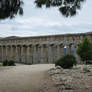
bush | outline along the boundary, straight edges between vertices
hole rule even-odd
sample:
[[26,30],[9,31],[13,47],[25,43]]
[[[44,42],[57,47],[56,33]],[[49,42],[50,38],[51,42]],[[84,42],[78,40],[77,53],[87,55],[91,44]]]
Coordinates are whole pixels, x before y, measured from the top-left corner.
[[6,60],[4,61],[3,62],[3,66],[7,66],[8,65],[8,61]]
[[15,66],[15,61],[10,60],[9,62],[8,60],[8,66]]
[[15,66],[15,62],[11,60],[10,61],[6,60],[4,61],[3,62],[3,66]]
[[58,60],[55,64],[56,66],[60,66],[65,69],[68,69],[74,67],[72,66],[77,64],[76,58],[72,55],[66,55],[64,56]]
[[86,60],[86,64],[89,64],[87,65],[92,64],[92,60],[88,60],[87,62]]
[[92,44],[88,38],[84,38],[84,39],[80,44],[77,49],[77,53],[80,57],[83,62],[84,60],[85,65],[87,61],[89,63],[90,63],[89,60],[92,60]]

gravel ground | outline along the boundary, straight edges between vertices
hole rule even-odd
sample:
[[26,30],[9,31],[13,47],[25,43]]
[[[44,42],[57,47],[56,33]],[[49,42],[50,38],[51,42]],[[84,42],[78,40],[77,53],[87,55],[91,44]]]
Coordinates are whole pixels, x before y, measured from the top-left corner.
[[[52,64],[41,64],[37,65],[19,65],[11,67],[0,67],[0,92],[42,92],[47,92],[45,89],[45,91],[43,89],[44,87],[44,89],[47,87],[47,89],[51,89],[51,87],[54,89],[54,91],[53,90],[49,91],[48,92],[56,92],[55,90],[57,90],[52,87],[53,85],[52,79],[51,81],[49,74],[48,75],[48,71],[49,69],[54,67],[54,65]],[[46,86],[44,86],[45,83]],[[48,85],[48,88],[47,86]]]

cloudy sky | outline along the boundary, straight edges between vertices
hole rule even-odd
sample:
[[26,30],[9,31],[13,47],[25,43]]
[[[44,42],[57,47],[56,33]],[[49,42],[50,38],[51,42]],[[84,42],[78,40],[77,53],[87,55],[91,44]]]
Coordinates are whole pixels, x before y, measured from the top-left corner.
[[16,18],[12,19],[13,20],[8,19],[1,21],[0,22],[0,37],[13,36],[30,36],[47,35],[57,34],[74,33],[80,33],[78,32],[82,33],[92,31],[92,0],[85,0],[87,1],[83,4],[82,8],[75,17],[70,18],[66,18],[61,15],[57,8],[51,8],[47,9],[44,7],[40,9],[35,6],[34,1],[35,0],[24,0],[24,7],[23,5],[24,11],[24,15],[22,16],[16,16]]

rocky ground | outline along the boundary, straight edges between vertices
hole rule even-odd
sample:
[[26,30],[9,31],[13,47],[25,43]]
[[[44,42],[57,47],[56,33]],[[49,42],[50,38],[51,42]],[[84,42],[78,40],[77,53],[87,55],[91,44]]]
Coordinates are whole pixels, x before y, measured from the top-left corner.
[[50,75],[54,83],[54,86],[57,88],[58,92],[92,92],[92,65],[86,65],[88,66],[82,65],[79,65],[75,66],[71,69],[63,69],[58,66],[58,67],[50,69],[49,72]]
[[92,65],[88,65],[87,67],[82,65],[78,65],[74,67],[71,69],[63,69],[60,67],[55,67],[55,65],[53,64],[40,64],[38,65],[20,65],[9,67],[4,67],[0,66],[0,92],[92,92]]

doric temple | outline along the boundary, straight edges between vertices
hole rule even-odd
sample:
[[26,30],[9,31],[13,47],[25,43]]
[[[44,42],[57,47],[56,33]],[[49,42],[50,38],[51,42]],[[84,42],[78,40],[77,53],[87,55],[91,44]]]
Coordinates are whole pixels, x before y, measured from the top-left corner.
[[75,50],[76,48],[80,43],[83,39],[83,38],[87,37],[91,42],[92,40],[92,33],[91,32],[89,33],[70,34],[54,35],[43,36],[27,37],[21,37],[11,36],[13,37],[0,38],[0,61],[9,60],[15,60],[13,61],[29,64],[46,63],[53,63],[55,62],[61,57],[65,54],[73,54],[77,55],[76,54]]

